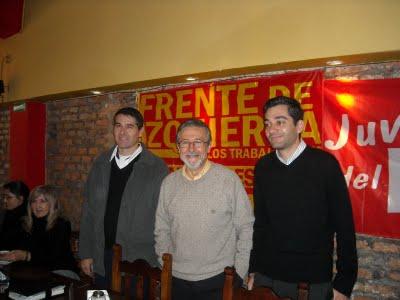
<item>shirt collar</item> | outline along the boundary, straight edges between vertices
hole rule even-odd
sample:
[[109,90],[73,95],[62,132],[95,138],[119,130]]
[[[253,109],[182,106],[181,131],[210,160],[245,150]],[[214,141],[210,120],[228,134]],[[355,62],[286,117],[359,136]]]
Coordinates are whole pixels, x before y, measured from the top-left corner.
[[208,159],[205,163],[205,164],[200,173],[194,177],[193,178],[188,175],[188,171],[186,165],[183,166],[182,171],[182,175],[187,179],[191,181],[197,180],[204,176],[209,170],[211,166],[211,163]]
[[110,160],[111,162],[115,157],[115,160],[117,164],[120,169],[124,168],[126,166],[140,154],[143,150],[143,148],[141,144],[139,144],[138,148],[131,154],[127,156],[117,155],[118,153],[118,146],[115,146],[115,147],[111,155]]
[[277,158],[284,164],[286,165],[290,165],[296,158],[300,156],[300,154],[304,151],[306,147],[306,143],[301,139],[299,144],[295,151],[292,154],[287,160],[284,160],[279,154],[279,150],[275,151],[276,153]]

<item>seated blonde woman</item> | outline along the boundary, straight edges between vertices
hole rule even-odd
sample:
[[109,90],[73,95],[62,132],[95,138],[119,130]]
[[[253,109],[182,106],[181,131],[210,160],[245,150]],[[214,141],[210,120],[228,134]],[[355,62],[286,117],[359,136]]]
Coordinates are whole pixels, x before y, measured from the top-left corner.
[[31,192],[28,202],[27,216],[24,218],[23,223],[24,232],[21,238],[22,248],[13,250],[8,253],[1,255],[1,260],[16,261],[26,261],[33,265],[44,267],[61,275],[78,279],[77,270],[77,265],[70,246],[71,228],[70,222],[61,217],[60,205],[55,195],[55,190],[52,186],[46,185],[35,187]]

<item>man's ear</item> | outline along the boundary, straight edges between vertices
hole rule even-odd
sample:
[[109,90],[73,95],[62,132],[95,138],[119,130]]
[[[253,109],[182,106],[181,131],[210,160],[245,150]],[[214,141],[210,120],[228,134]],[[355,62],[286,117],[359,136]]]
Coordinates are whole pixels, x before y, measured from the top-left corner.
[[296,125],[296,130],[298,134],[302,133],[304,129],[305,125],[303,120],[299,120]]
[[143,127],[139,129],[139,137],[143,137],[142,136],[144,132],[144,125]]
[[207,144],[208,149],[207,150],[207,154],[209,154],[211,149],[211,142],[208,146]]

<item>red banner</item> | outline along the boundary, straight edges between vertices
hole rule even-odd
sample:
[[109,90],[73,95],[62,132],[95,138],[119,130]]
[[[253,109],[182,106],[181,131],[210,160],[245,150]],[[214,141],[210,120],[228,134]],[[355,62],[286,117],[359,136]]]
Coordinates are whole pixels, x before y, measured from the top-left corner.
[[324,141],[324,147],[335,155],[340,162],[348,184],[353,206],[356,228],[357,232],[396,238],[400,238],[400,138],[398,134],[400,125],[400,104],[399,100],[400,90],[400,79],[386,79],[382,80],[373,80],[341,81],[327,80],[324,84],[323,125],[322,137]]
[[139,97],[139,107],[146,121],[146,135],[144,141],[150,150],[165,160],[173,171],[182,165],[175,144],[176,130],[183,121],[192,118],[200,118],[208,124],[212,133],[212,146],[209,156],[211,160],[225,165],[233,169],[239,176],[252,200],[253,170],[256,160],[272,150],[265,139],[263,120],[263,106],[266,100],[278,95],[294,97],[300,102],[304,111],[305,129],[302,136],[308,145],[324,148],[334,154],[339,160],[346,178],[351,196],[357,232],[396,238],[400,238],[400,141],[398,134],[400,123],[398,102],[396,98],[400,93],[400,79],[376,80],[347,82],[333,81],[323,81],[323,73],[318,72],[300,72],[274,76],[215,82],[144,93]]
[[275,76],[253,78],[242,80],[215,82],[198,85],[192,85],[178,88],[140,94],[139,109],[143,114],[146,121],[146,134],[144,140],[148,148],[167,162],[172,170],[182,165],[177,152],[175,143],[176,131],[179,125],[184,121],[191,118],[200,118],[208,124],[212,133],[212,146],[209,156],[211,160],[225,165],[233,169],[241,178],[248,193],[252,199],[253,177],[253,169],[257,160],[271,150],[265,139],[263,116],[263,107],[265,100],[278,95],[284,95],[296,98],[300,101],[305,112],[306,129],[303,136],[308,144],[315,145],[321,145],[321,135],[319,125],[321,120],[322,72],[301,72]]

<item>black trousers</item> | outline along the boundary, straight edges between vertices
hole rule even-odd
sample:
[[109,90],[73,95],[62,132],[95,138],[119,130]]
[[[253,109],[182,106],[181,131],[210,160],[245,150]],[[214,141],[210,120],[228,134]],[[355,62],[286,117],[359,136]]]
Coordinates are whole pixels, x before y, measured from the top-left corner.
[[[294,299],[298,299],[298,288],[297,283],[291,283],[278,280],[274,280],[269,277],[256,272],[254,280],[254,286],[263,286],[271,288],[279,297],[288,297]],[[323,283],[315,283],[309,284],[309,300],[319,300],[332,299],[333,295],[332,285],[331,282],[325,282]]]
[[[222,300],[222,295],[225,276],[223,272],[219,274],[210,278],[198,281],[190,281],[177,278],[173,276],[172,283],[172,300]],[[241,278],[237,275],[235,275],[234,282],[235,287],[241,286],[243,282]]]

